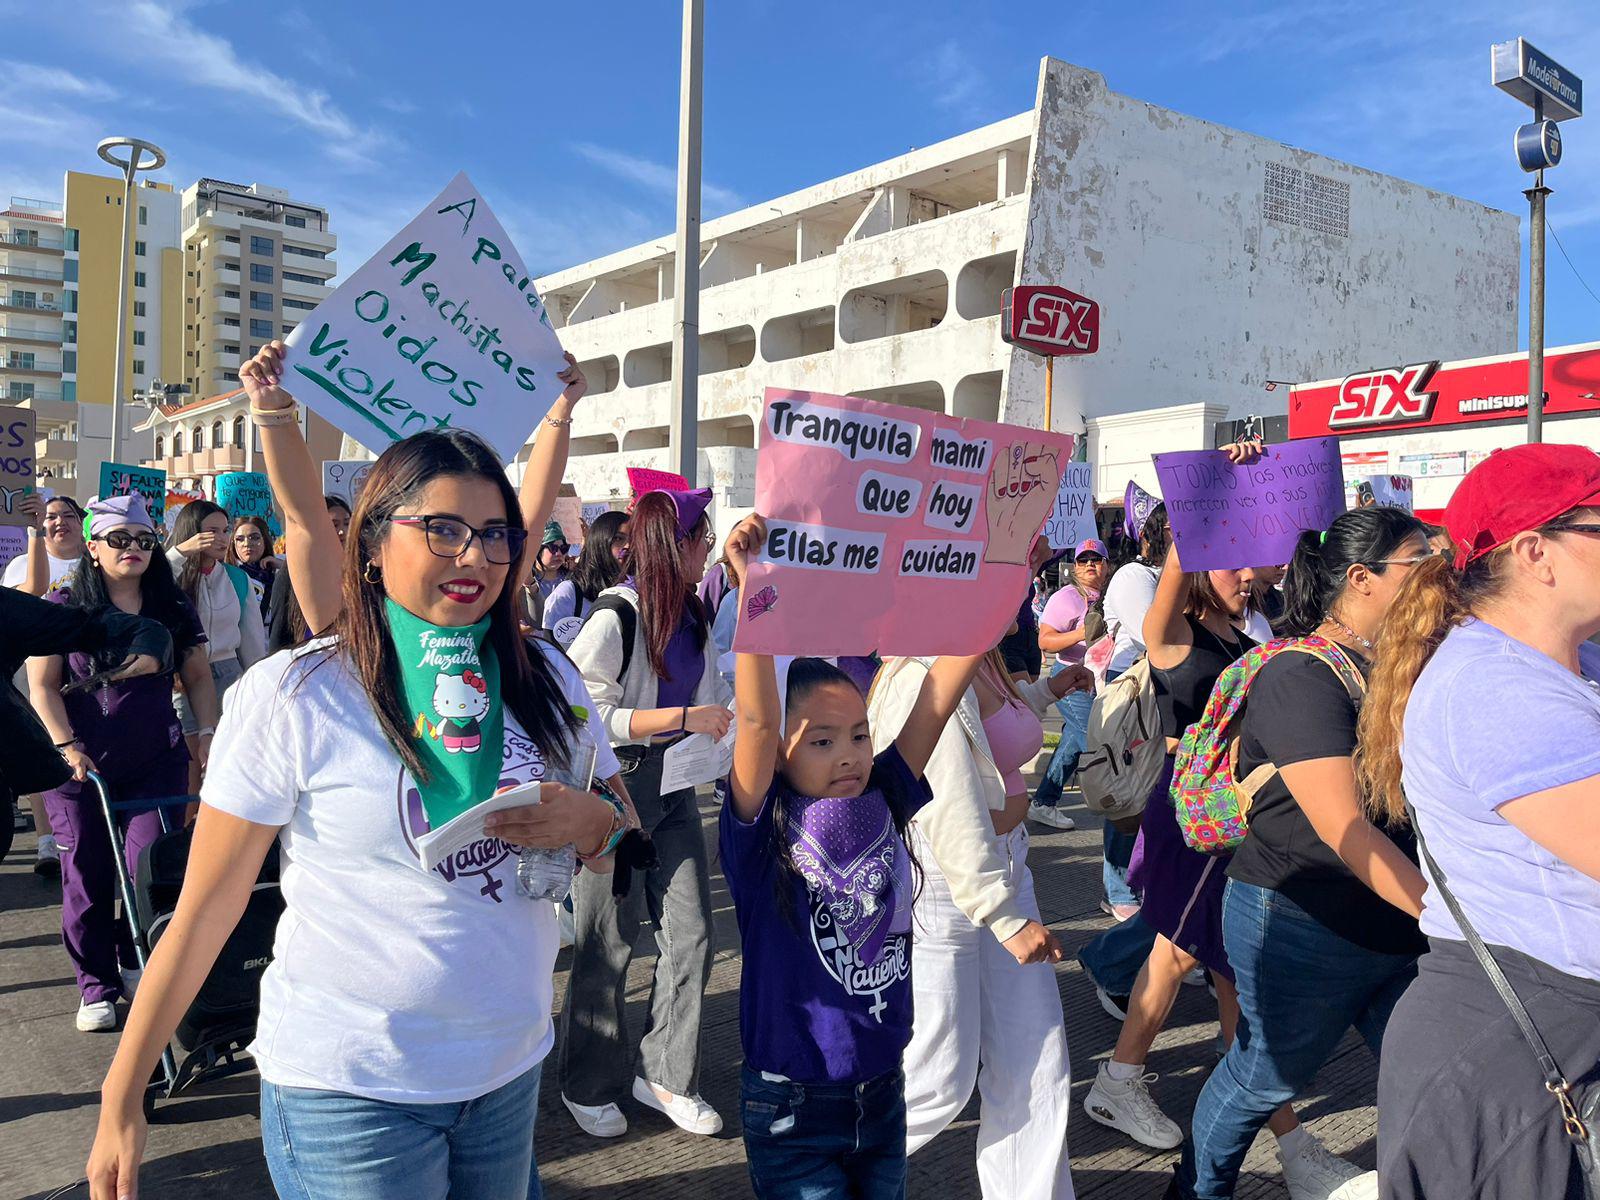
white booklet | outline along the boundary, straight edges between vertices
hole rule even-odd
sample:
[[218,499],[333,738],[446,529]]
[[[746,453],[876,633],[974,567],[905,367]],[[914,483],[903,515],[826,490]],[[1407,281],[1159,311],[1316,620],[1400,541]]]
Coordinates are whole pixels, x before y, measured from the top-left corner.
[[506,809],[540,803],[540,782],[529,782],[496,794],[438,827],[418,837],[417,844],[424,870],[429,871],[468,844],[485,838],[484,821],[489,814]]

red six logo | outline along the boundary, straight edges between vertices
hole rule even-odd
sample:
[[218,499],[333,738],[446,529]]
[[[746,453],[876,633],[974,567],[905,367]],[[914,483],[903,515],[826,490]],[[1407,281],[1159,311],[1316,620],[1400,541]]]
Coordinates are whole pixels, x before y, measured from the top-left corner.
[[1037,293],[1030,297],[1026,313],[1018,331],[1020,338],[1058,345],[1068,349],[1086,351],[1091,348],[1093,333],[1090,319],[1094,312],[1095,305],[1089,300],[1072,300],[1044,293]]
[[1423,390],[1440,363],[1433,361],[1403,367],[1366,372],[1349,376],[1340,385],[1338,397],[1328,421],[1329,428],[1372,425],[1426,420],[1431,414],[1438,393]]

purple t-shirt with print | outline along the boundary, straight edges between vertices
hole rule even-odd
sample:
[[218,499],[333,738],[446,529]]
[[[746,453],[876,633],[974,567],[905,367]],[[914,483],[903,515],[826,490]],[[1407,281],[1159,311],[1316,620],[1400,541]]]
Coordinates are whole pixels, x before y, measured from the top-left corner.
[[[912,1009],[909,920],[893,919],[873,962],[867,963],[846,938],[820,891],[793,877],[787,881],[792,919],[786,917],[775,896],[777,861],[772,852],[773,798],[783,783],[776,781],[754,823],[739,821],[730,802],[721,809],[719,839],[721,863],[735,907],[743,951],[740,1002],[741,1040],[747,1064],[753,1069],[812,1084],[861,1083],[896,1069],[911,1035]],[[875,793],[898,815],[907,820],[932,798],[926,781],[915,776],[893,746],[877,756],[865,798]],[[858,847],[834,847],[836,860],[862,861],[893,849],[900,864],[908,860],[891,823]],[[895,881],[897,916],[908,919],[911,897],[908,872]]]
[[[1487,943],[1511,947],[1574,976],[1600,981],[1600,882],[1559,859],[1508,822],[1498,810],[1511,801],[1600,774],[1600,648],[1586,643],[1578,648],[1581,675],[1483,621],[1472,620],[1450,631],[1421,674],[1406,707],[1403,734],[1403,784],[1428,846],[1464,911]],[[1461,932],[1430,879],[1420,926],[1427,935],[1461,941]]]

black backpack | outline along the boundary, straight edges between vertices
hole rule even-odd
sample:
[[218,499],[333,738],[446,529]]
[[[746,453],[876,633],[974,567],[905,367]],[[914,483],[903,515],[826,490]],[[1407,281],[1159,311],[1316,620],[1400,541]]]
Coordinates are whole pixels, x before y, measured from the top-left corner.
[[637,630],[638,615],[635,606],[622,596],[615,594],[603,595],[595,603],[590,614],[590,620],[597,612],[610,611],[616,614],[621,627],[622,637],[622,661],[618,677],[619,683],[625,678],[631,662]]

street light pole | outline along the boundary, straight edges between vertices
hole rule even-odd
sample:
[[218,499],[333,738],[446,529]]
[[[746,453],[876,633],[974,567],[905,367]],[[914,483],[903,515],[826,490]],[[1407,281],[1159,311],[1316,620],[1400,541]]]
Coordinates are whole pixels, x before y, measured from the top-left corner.
[[[124,187],[117,313],[116,350],[111,435],[111,461],[120,463],[122,459],[122,421],[125,401],[128,312],[128,277],[130,254],[129,226],[132,220],[132,204],[135,176],[141,171],[155,171],[165,165],[167,155],[158,147],[142,139],[123,137],[103,139],[97,146],[98,157],[123,171]],[[127,159],[118,158],[114,152],[120,149],[127,149]]]
[[672,464],[693,488],[697,483],[698,359],[698,309],[700,242],[703,0],[684,0],[681,56],[680,105],[674,281],[674,316],[672,340],[672,405],[668,421]]

